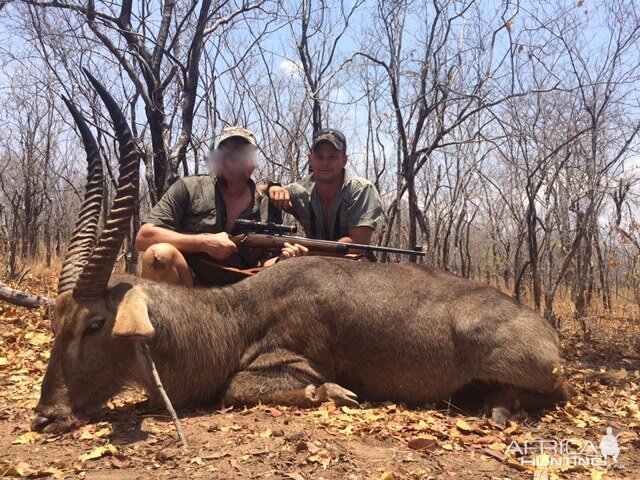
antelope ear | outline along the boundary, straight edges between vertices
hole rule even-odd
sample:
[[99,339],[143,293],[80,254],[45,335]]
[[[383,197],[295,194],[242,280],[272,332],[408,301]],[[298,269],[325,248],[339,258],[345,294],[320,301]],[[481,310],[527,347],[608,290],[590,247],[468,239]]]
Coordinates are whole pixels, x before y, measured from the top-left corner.
[[146,294],[136,287],[132,287],[124,296],[118,308],[113,329],[112,334],[116,336],[130,336],[151,337],[155,334],[155,330],[149,319]]

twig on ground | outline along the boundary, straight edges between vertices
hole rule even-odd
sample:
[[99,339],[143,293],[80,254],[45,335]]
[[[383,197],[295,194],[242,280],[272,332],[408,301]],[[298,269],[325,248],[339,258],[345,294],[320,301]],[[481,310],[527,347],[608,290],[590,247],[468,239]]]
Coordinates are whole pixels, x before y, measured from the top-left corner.
[[19,286],[24,278],[30,271],[30,270],[28,267],[19,277],[17,280],[16,285]]
[[161,397],[162,397],[166,407],[172,418],[175,427],[177,431],[180,442],[184,447],[188,446],[180,421],[163,386],[160,378],[150,353],[149,347],[146,342],[142,342],[142,349],[148,365],[150,369]]

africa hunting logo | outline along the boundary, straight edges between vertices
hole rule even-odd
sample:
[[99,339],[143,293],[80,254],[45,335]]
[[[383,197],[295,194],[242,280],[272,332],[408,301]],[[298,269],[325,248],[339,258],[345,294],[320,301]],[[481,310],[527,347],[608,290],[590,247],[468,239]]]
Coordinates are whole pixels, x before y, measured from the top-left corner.
[[579,439],[570,439],[552,440],[540,439],[526,440],[522,443],[512,440],[506,451],[507,455],[512,452],[518,457],[521,465],[537,467],[605,467],[610,466],[619,467],[618,460],[620,449],[618,443],[618,438],[624,429],[614,436],[612,427],[608,426],[604,435],[597,446],[592,441]]

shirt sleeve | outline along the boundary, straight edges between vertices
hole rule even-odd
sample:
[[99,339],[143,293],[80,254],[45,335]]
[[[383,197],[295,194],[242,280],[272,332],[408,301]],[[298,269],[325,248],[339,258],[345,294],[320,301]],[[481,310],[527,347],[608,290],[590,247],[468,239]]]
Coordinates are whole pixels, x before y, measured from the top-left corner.
[[308,216],[308,206],[305,210],[305,206],[308,205],[308,196],[306,191],[296,182],[282,186],[289,194],[291,199],[292,207],[287,213],[291,214],[296,220],[304,224],[304,221]]
[[382,213],[381,201],[377,190],[373,184],[369,183],[364,183],[362,187],[357,189],[352,196],[348,204],[348,228],[353,228],[365,226],[375,229],[378,220]]
[[282,212],[271,204],[268,195],[257,190],[255,194],[259,196],[260,214],[262,222],[271,222],[281,224],[283,220],[282,216]]
[[[259,204],[260,208],[260,222],[272,222],[278,224],[283,224],[282,212],[272,205],[267,194],[262,194],[258,191],[256,191],[256,195],[261,195]],[[280,255],[281,251],[280,249],[268,249],[260,249],[261,253],[258,264],[263,265],[265,261]]]
[[182,223],[187,213],[190,199],[185,183],[181,178],[169,188],[145,218],[143,223],[148,223],[175,231],[181,230]]

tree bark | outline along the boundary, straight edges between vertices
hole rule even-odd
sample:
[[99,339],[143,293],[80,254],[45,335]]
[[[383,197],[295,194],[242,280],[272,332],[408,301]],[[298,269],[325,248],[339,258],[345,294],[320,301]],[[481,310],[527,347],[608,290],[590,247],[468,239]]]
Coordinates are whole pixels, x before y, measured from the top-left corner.
[[30,294],[20,290],[14,289],[3,284],[0,284],[0,300],[4,301],[11,304],[31,308],[38,308],[43,306],[52,305],[53,301],[47,298],[41,296]]

